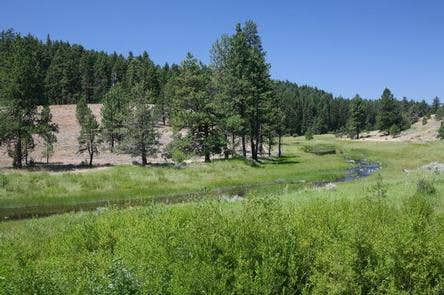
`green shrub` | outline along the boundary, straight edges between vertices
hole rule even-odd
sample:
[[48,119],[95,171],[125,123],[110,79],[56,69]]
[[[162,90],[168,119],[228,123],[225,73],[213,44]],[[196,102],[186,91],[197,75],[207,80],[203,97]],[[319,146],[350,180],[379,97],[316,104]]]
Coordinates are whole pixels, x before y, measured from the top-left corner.
[[[4,278],[0,293],[11,294],[86,294],[299,294],[303,293],[348,294],[440,294],[443,285],[444,247],[442,240],[444,225],[429,199],[418,194],[395,206],[389,198],[348,200],[312,199],[301,204],[285,203],[274,197],[251,197],[233,207],[219,202],[208,202],[176,206],[155,205],[131,210],[108,210],[100,214],[90,213],[52,217],[37,221],[28,221],[22,226],[2,235],[0,242],[0,276]],[[107,246],[110,234],[114,235],[115,245],[112,252]]]
[[389,132],[389,134],[393,136],[394,137],[396,137],[401,131],[400,127],[399,126],[394,124],[394,125],[391,126]]
[[376,183],[370,187],[369,191],[370,191],[371,196],[373,196],[377,198],[386,198],[387,196],[387,186],[384,182],[382,175],[379,172],[376,176]]
[[437,193],[436,192],[436,189],[432,181],[423,178],[417,181],[417,193],[422,194],[428,194],[428,195]]
[[131,270],[119,259],[115,259],[107,273],[107,282],[103,289],[105,294],[126,295],[139,294],[140,287],[139,282]]
[[307,131],[305,133],[305,139],[307,140],[311,140],[315,137],[314,136],[312,129],[307,129]]
[[426,118],[425,115],[422,119],[422,125],[426,125],[428,122],[427,116]]

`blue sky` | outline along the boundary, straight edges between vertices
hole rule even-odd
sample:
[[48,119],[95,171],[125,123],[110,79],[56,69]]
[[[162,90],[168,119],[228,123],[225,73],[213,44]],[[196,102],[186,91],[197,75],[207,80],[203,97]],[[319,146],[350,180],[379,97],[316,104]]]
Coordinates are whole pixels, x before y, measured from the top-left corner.
[[273,78],[286,79],[301,84],[309,84],[348,98],[357,93],[367,98],[378,98],[384,87],[388,87],[399,97],[405,96],[410,98],[431,100],[435,95],[444,99],[444,1],[377,0],[333,1],[231,1],[200,1],[96,1],[2,0],[0,15],[0,29],[13,28],[20,33],[31,33],[44,39],[48,33],[54,39],[60,39],[81,44],[88,48],[122,53],[147,51],[156,63],[179,62],[188,50],[205,62],[209,61],[208,53],[212,43],[223,33],[231,33],[236,23],[251,19],[258,23],[264,47],[267,51]]

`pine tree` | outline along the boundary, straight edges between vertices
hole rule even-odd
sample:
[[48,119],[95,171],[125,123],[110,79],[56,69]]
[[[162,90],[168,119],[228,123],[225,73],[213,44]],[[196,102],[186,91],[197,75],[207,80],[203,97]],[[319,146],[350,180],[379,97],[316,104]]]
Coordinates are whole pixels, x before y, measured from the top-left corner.
[[432,105],[432,110],[431,110],[433,114],[437,114],[439,112],[440,106],[440,101],[439,97],[435,97],[433,100]]
[[79,67],[80,75],[80,96],[86,97],[87,101],[93,101],[94,93],[94,66],[95,60],[93,55],[89,53],[84,53],[81,58]]
[[400,130],[402,123],[402,119],[398,103],[389,89],[385,88],[381,97],[379,101],[380,107],[378,115],[378,126],[380,130],[390,133],[390,130],[396,130],[395,126]]
[[[214,97],[220,109],[220,112],[223,116],[220,121],[222,125],[221,127],[224,133],[226,145],[223,147],[225,156],[227,159],[230,154],[235,154],[237,145],[236,140],[236,136],[243,136],[243,132],[245,123],[240,114],[242,109],[240,102],[241,98],[235,98],[239,95],[233,86],[240,81],[236,81],[233,69],[229,68],[235,64],[230,63],[230,58],[234,58],[229,54],[234,54],[232,47],[233,37],[226,35],[224,35],[213,44],[211,51],[211,66],[212,73],[211,86],[214,90]],[[243,151],[245,157],[246,155],[245,144],[243,145]],[[231,142],[231,146],[227,145],[230,140]],[[243,138],[242,142],[245,143],[244,137]]]
[[236,31],[230,43],[230,48],[227,59],[227,74],[229,78],[228,83],[229,87],[233,90],[230,96],[233,98],[233,104],[241,119],[240,137],[241,135],[243,153],[246,154],[245,140],[247,135],[249,136],[251,149],[251,153],[253,160],[258,160],[258,152],[261,139],[261,133],[262,125],[265,119],[265,106],[267,105],[266,101],[272,99],[273,95],[269,73],[269,66],[265,60],[265,53],[262,48],[261,41],[254,22],[249,21],[245,23],[244,28],[239,24],[236,27]]
[[93,102],[97,102],[101,101],[110,87],[111,83],[110,71],[110,66],[108,61],[108,57],[103,53],[100,53],[97,58],[94,65],[94,79],[93,98]]
[[129,58],[129,62],[128,69],[126,74],[126,78],[127,86],[131,88],[138,84],[142,84],[145,91],[149,91],[151,94],[151,103],[155,103],[160,92],[159,78],[157,69],[155,65],[150,58],[147,52],[143,52],[142,55],[135,58]]
[[0,121],[2,121],[0,132],[0,144],[6,144],[8,149],[8,153],[13,159],[13,167],[22,168],[22,163],[26,155],[33,147],[33,135],[38,133],[38,124],[39,126],[37,105],[42,99],[43,71],[41,62],[43,53],[39,41],[31,37],[23,37],[16,35],[6,41],[2,40],[2,47],[4,51],[0,53]]
[[171,102],[170,98],[171,94],[170,92],[171,86],[168,82],[171,80],[173,73],[170,69],[169,65],[166,63],[163,67],[158,69],[159,73],[158,75],[159,79],[159,84],[160,90],[159,94],[157,98],[156,105],[160,114],[163,125],[166,125],[166,122],[170,115]]
[[109,148],[113,153],[115,145],[123,140],[124,134],[124,126],[127,114],[128,100],[128,94],[122,84],[118,83],[111,88],[107,93],[103,101],[103,105],[101,111],[102,118],[101,125],[101,135],[103,140],[109,144]]
[[158,138],[159,136],[155,128],[157,117],[156,111],[149,102],[152,100],[152,94],[144,89],[143,83],[138,83],[132,87],[130,96],[129,109],[125,125],[125,137],[121,149],[126,152],[134,156],[140,156],[142,161],[142,165],[147,165],[147,156],[155,155],[157,152]]
[[184,130],[186,134],[185,137],[189,139],[190,146],[186,147],[188,151],[204,157],[206,162],[210,162],[211,154],[221,153],[221,148],[224,144],[224,138],[219,123],[218,107],[211,93],[210,84],[210,79],[211,75],[210,70],[199,62],[189,53],[183,62],[181,63],[179,75],[175,78],[175,87],[173,103],[174,108],[172,122],[173,127],[177,130]]
[[38,126],[38,134],[42,137],[44,146],[42,154],[45,159],[47,164],[49,163],[49,159],[54,152],[54,145],[57,141],[56,133],[58,132],[58,126],[52,122],[52,115],[49,106],[45,105],[40,115]]
[[362,99],[359,95],[357,95],[352,99],[350,107],[350,116],[348,124],[350,129],[353,131],[354,135],[356,135],[356,139],[359,139],[360,132],[362,131],[366,124],[366,119],[367,119],[363,100]]
[[93,157],[99,153],[98,147],[100,143],[99,136],[99,125],[94,115],[91,110],[88,106],[84,97],[78,101],[76,108],[76,114],[81,128],[79,137],[78,138],[79,147],[78,152],[80,154],[87,152],[89,156],[89,166],[91,167],[93,163]]

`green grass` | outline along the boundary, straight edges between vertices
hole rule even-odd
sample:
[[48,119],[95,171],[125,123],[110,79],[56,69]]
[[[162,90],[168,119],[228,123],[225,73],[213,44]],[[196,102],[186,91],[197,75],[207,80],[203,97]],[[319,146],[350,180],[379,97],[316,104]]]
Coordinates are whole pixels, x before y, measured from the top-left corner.
[[[163,189],[192,191],[234,185],[249,187],[246,200],[241,202],[207,201],[172,205],[156,204],[126,209],[110,208],[93,212],[71,213],[39,219],[6,222],[0,223],[0,293],[11,294],[234,294],[283,294],[306,293],[344,294],[367,293],[414,294],[442,294],[444,288],[444,175],[416,169],[433,161],[444,162],[444,143],[438,142],[427,144],[358,142],[338,140],[331,136],[316,136],[311,145],[334,145],[339,153],[322,156],[304,152],[305,139],[287,137],[285,149],[289,156],[283,159],[266,161],[259,167],[250,167],[241,160],[217,161],[209,165],[200,164],[181,170],[168,168],[116,167],[106,170],[81,174],[30,173],[7,175],[7,179],[40,177],[71,183],[71,178],[93,177],[106,181],[108,186],[121,187],[123,179],[116,179],[116,185],[107,177],[130,179],[146,192]],[[342,172],[347,166],[345,159],[364,159],[381,162],[382,168],[378,175],[346,183],[338,183],[336,189],[316,188],[308,183],[303,186],[298,182],[286,182],[292,180],[316,181]],[[57,187],[48,202],[64,198],[76,201],[76,195],[59,196]],[[17,204],[24,204],[31,199],[23,196]],[[168,187],[156,186],[155,179]],[[143,182],[151,178],[150,186]],[[267,185],[271,180],[277,185]],[[143,197],[154,198],[154,194]]]
[[42,214],[84,208],[101,206],[111,203],[126,203],[137,204],[156,199],[170,200],[179,199],[192,195],[214,194],[220,191],[245,190],[256,187],[261,188],[286,184],[293,184],[335,179],[341,176],[349,165],[344,160],[342,155],[332,155],[324,156],[321,162],[317,156],[302,151],[297,145],[290,144],[285,147],[286,151],[286,156],[280,159],[263,160],[259,167],[253,167],[240,158],[227,161],[215,161],[210,164],[193,164],[189,167],[182,169],[167,167],[118,166],[96,171],[54,173],[46,172],[19,172],[5,174],[7,183],[0,188],[0,216],[13,215],[28,215],[36,213]]

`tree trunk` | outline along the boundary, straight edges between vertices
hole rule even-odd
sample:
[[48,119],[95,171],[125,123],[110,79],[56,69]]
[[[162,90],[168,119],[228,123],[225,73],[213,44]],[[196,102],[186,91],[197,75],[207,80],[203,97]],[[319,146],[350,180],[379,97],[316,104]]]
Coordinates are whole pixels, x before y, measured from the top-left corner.
[[257,145],[255,145],[254,139],[252,135],[250,142],[251,144],[251,151],[252,159],[256,161],[258,160],[257,149]]
[[89,162],[89,166],[92,167],[94,153],[92,152],[90,152],[89,155],[90,157]]
[[246,141],[244,133],[241,138],[242,144],[242,152],[244,157],[247,157],[246,146]]
[[261,156],[262,156],[264,151],[263,144],[263,137],[260,126],[259,128],[259,137],[258,137],[259,139],[257,143],[258,147],[258,151]]
[[357,134],[356,139],[360,139],[359,138],[360,131],[358,127],[356,131]]
[[114,151],[115,142],[114,138],[112,138],[110,144],[110,152],[113,153]]
[[271,149],[272,147],[271,140],[269,140],[268,145],[268,156],[271,157]]
[[281,141],[282,137],[280,134],[278,137],[278,157],[281,157],[282,155],[282,149],[281,151],[282,146],[282,142]]
[[15,154],[14,158],[13,165],[15,168],[22,168],[22,143],[20,135],[19,135],[17,139],[17,142],[15,148]]
[[142,165],[145,165],[143,166],[147,165],[147,159],[145,151],[144,153],[143,151],[141,155],[142,161]]
[[211,162],[210,155],[210,153],[209,152],[205,152],[205,162],[207,163]]
[[231,138],[232,144],[232,154],[234,155],[236,154],[235,143],[235,135],[236,134],[232,133],[232,140]]

